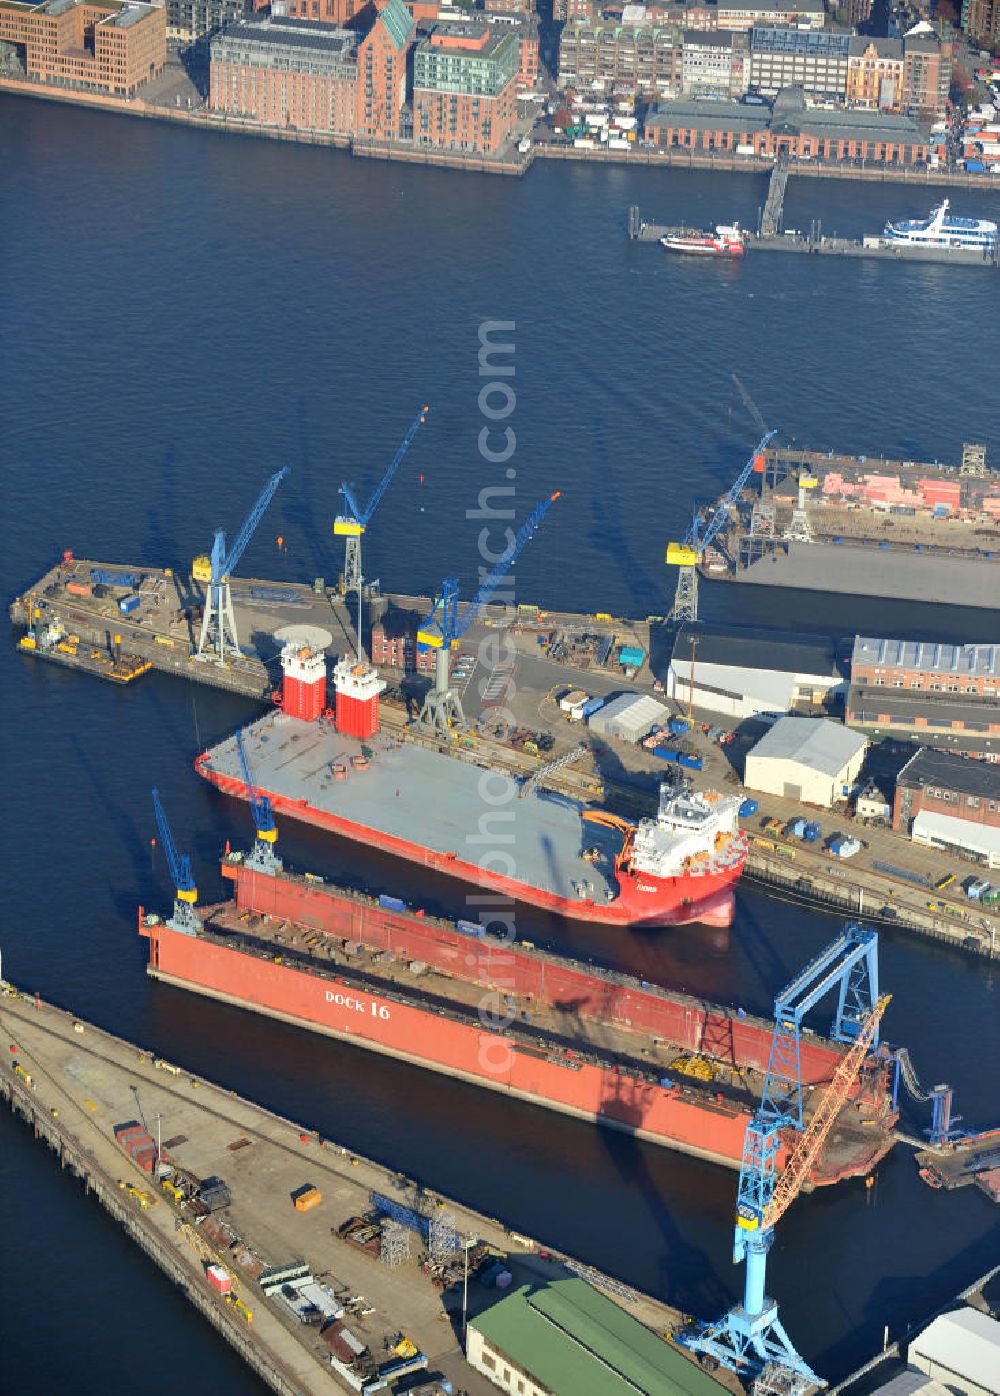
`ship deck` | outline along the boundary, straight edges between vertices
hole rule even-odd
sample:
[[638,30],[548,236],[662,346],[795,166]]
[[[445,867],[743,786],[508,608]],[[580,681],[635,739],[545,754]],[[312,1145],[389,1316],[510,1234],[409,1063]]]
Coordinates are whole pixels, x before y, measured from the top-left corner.
[[[206,937],[244,953],[272,960],[345,984],[465,1022],[480,1022],[485,990],[481,984],[452,977],[429,967],[415,973],[408,961],[362,947],[349,954],[341,940],[284,919],[240,911],[228,901],[204,910]],[[673,1065],[689,1055],[680,1045],[577,1013],[531,1001],[530,1008],[511,995],[506,1005],[511,1021],[502,1034],[519,1048],[554,1060],[573,1060],[611,1066],[626,1076],[657,1084],[668,1078],[703,1109],[722,1114],[755,1110],[763,1087],[763,1073],[747,1065],[735,1066],[710,1058],[708,1049],[700,1056],[710,1064],[711,1079],[698,1079]],[[892,1147],[888,1121],[872,1121],[855,1102],[845,1105],[825,1146],[815,1181],[830,1182],[868,1170]],[[807,1123],[821,1096],[810,1092],[804,1104]],[[491,1014],[497,1011],[493,993],[488,994]]]
[[[519,799],[515,781],[505,774],[443,752],[392,739],[381,733],[364,744],[371,757],[365,770],[354,769],[351,758],[361,756],[361,743],[324,723],[308,723],[273,712],[242,730],[243,742],[257,788],[272,797],[307,804],[319,812],[371,829],[374,842],[387,837],[506,874],[516,881],[566,899],[611,900],[618,892],[612,870],[618,839],[613,833],[581,821],[582,804],[547,789]],[[208,751],[213,772],[242,783],[244,778],[234,735]],[[603,852],[599,862],[585,860],[582,852],[595,847]],[[347,766],[346,778],[336,779],[330,769],[335,762]]]

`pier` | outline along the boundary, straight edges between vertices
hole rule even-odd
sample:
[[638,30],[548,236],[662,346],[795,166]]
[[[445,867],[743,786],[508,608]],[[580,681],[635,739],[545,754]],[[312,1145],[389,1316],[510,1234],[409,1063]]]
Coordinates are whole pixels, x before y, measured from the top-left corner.
[[[473,1396],[487,1396],[496,1389],[467,1365],[462,1352],[463,1259],[420,1265],[418,1239],[389,1258],[345,1234],[345,1224],[371,1212],[373,1193],[445,1217],[454,1234],[502,1259],[517,1284],[579,1274],[660,1336],[677,1330],[680,1314],[611,1277],[509,1230],[505,1222],[470,1210],[320,1135],[312,1126],[277,1116],[171,1062],[0,981],[0,1020],[6,1045],[0,1072],[0,1097],[135,1242],[272,1390],[283,1396],[321,1396],[333,1389],[388,1390],[392,1382],[376,1373],[363,1383],[331,1369],[330,1352],[317,1327],[300,1321],[276,1291],[269,1298],[260,1285],[269,1272],[305,1267],[344,1310],[344,1323],[369,1352],[374,1366],[388,1369],[403,1335],[417,1354],[413,1368],[444,1377]],[[162,1140],[157,1156],[201,1178],[221,1177],[232,1194],[228,1207],[205,1216],[158,1185],[156,1174],[144,1173],[115,1142],[113,1126],[136,1118]],[[489,1306],[498,1294],[470,1280],[465,1290],[469,1317]],[[207,1282],[210,1263],[228,1272],[237,1302],[228,1302]],[[318,1207],[301,1213],[290,1199],[307,1183],[323,1197]],[[673,1361],[687,1363],[672,1347]]]
[[[759,233],[744,232],[744,253],[771,252],[826,256],[872,258],[900,263],[930,263],[941,265],[998,269],[1000,265],[1000,242],[990,251],[895,245],[884,245],[876,235],[859,240],[824,234],[818,221],[812,222],[806,233],[780,232],[788,170],[776,165],[771,177]],[[682,225],[665,225],[644,221],[639,206],[633,204],[627,211],[627,235],[629,240],[644,243],[656,243],[669,234],[688,234],[701,231]]]

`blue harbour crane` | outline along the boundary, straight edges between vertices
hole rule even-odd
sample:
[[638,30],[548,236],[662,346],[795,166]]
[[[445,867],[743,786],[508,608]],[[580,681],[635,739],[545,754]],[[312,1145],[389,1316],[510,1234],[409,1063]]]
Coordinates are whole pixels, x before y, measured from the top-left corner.
[[210,556],[202,555],[193,560],[192,573],[195,580],[206,583],[204,613],[197,653],[199,659],[213,658],[220,663],[227,662],[227,654],[240,655],[238,638],[230,591],[230,577],[243,555],[280,484],[290,472],[290,467],[284,467],[269,478],[245,520],[235,541],[228,550],[224,530],[216,528]]
[[195,909],[198,895],[189,856],[178,854],[158,791],[155,787],[152,791],[153,806],[161,841],[175,889],[175,900],[173,914],[166,924],[176,931],[194,935],[201,933],[202,925]]
[[267,874],[273,874],[281,870],[283,864],[275,849],[277,830],[269,797],[257,790],[243,740],[242,732],[237,731],[236,740],[237,748],[244,777],[248,799],[256,831],[256,838],[253,850],[246,860],[246,866]]
[[[777,996],[770,1059],[759,1106],[746,1129],[737,1198],[733,1259],[746,1265],[743,1301],[716,1321],[700,1324],[680,1338],[685,1346],[754,1381],[754,1393],[781,1391],[794,1396],[813,1385],[826,1386],[797,1352],[779,1320],[777,1302],[766,1295],[766,1264],[776,1225],[798,1196],[869,1054],[877,1047],[879,1024],[890,998],[878,995],[877,932],[857,924],[851,924]],[[803,1109],[806,1088],[801,1074],[801,1039],[804,1018],[828,993],[836,991],[837,1005],[830,1036],[848,1047],[807,1124]],[[784,1168],[778,1172],[778,1159],[794,1138]]]
[[703,526],[703,520],[700,513],[696,513],[682,543],[670,542],[666,548],[665,563],[679,567],[674,602],[668,620],[677,625],[698,620],[698,567],[705,553],[728,522],[751,475],[763,459],[764,451],[777,432],[766,431],[730,488],[718,503],[708,523]]
[[537,529],[552,503],[559,498],[561,492],[557,491],[539,504],[514,536],[489,573],[485,576],[473,598],[460,610],[457,579],[453,577],[444,580],[441,594],[417,632],[417,644],[424,649],[432,648],[437,651],[435,682],[425,697],[419,720],[420,724],[446,735],[453,725],[465,726],[465,718],[460,699],[450,686],[450,652],[476,619]]
[[361,559],[361,538],[407,453],[420,428],[426,421],[429,407],[424,405],[411,424],[404,438],[365,508],[360,507],[348,483],[343,483],[340,490],[346,506],[345,512],[336,517],[333,527],[334,536],[345,538],[345,560],[342,587],[343,594],[357,593],[360,598],[363,582]]

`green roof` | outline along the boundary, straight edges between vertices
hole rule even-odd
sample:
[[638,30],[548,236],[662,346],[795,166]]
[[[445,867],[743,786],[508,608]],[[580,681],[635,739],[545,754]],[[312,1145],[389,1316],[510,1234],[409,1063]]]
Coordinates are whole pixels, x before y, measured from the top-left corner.
[[383,21],[394,44],[397,49],[403,49],[408,42],[413,26],[413,22],[409,12],[402,0],[389,0],[379,13],[379,17]]
[[723,1396],[723,1390],[716,1381],[610,1299],[578,1277],[564,1277],[545,1283],[524,1285],[469,1322],[496,1349],[557,1396],[681,1396]]

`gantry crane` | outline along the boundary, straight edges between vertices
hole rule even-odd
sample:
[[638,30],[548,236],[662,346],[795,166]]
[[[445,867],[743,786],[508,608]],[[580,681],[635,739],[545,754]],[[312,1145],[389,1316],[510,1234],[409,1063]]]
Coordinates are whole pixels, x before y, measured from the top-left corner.
[[206,584],[204,613],[197,653],[197,658],[206,659],[210,652],[219,663],[226,662],[227,652],[240,653],[230,591],[230,577],[242,556],[282,480],[290,473],[290,467],[283,467],[268,480],[246,518],[232,547],[227,551],[225,532],[216,528],[210,556],[202,554],[193,561],[192,572],[194,579]]
[[347,482],[340,486],[347,510],[336,517],[333,527],[334,536],[345,538],[345,561],[341,594],[361,593],[363,578],[361,562],[361,538],[416,435],[420,427],[426,420],[429,407],[424,405],[410,426],[405,437],[364,509],[360,508]]
[[[765,1294],[766,1256],[773,1243],[775,1226],[800,1193],[870,1051],[877,1047],[879,1023],[890,998],[878,993],[877,936],[874,931],[852,923],[779,994],[775,1002],[775,1023],[768,1069],[759,1106],[746,1129],[738,1191],[734,1240],[734,1263],[746,1262],[744,1300],[715,1322],[704,1324],[680,1338],[684,1345],[745,1376],[780,1374],[790,1396],[812,1385],[826,1385],[796,1351],[779,1320],[777,1303]],[[803,1115],[804,1091],[799,1057],[804,1016],[833,988],[839,993],[831,1037],[850,1044],[807,1125]],[[777,1167],[791,1131],[799,1135],[781,1171]]]
[[274,847],[278,836],[269,797],[257,790],[243,741],[242,732],[238,731],[236,739],[237,748],[243,772],[247,795],[256,831],[254,848],[246,860],[246,866],[267,874],[273,874],[281,870],[283,864]]
[[175,900],[173,914],[166,924],[172,929],[188,934],[199,934],[203,927],[195,909],[198,895],[189,856],[178,854],[157,789],[153,788],[152,793],[153,806],[161,841],[175,889]]
[[561,496],[558,491],[540,503],[513,538],[468,604],[459,611],[458,580],[454,577],[444,580],[441,594],[416,634],[419,647],[437,650],[435,683],[425,697],[419,720],[420,724],[446,734],[453,725],[466,725],[460,698],[450,687],[450,653],[487,603],[538,527],[552,503]]
[[759,468],[765,449],[777,432],[773,430],[765,433],[728,491],[719,502],[711,518],[702,531],[703,519],[697,511],[682,543],[668,543],[664,561],[679,568],[675,597],[668,621],[675,624],[698,621],[698,567],[704,554],[730,519],[730,515],[755,468]]

